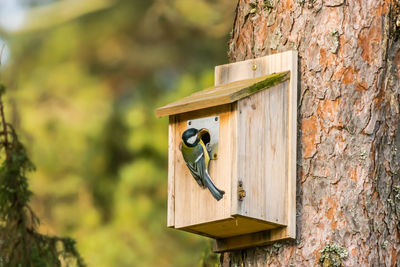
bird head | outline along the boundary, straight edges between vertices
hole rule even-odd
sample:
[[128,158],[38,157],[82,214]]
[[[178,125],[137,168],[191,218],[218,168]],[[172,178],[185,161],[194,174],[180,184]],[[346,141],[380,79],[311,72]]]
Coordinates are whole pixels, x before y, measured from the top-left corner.
[[198,130],[194,128],[190,128],[186,130],[185,130],[182,135],[182,139],[186,146],[193,147],[197,145],[200,140],[198,137]]

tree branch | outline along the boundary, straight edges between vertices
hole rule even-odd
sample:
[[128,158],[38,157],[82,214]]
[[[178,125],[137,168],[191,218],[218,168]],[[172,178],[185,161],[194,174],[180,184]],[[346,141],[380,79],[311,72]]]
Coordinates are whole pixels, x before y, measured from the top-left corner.
[[2,135],[3,133],[4,139],[4,144],[6,155],[6,160],[8,161],[10,158],[10,154],[8,146],[8,141],[7,124],[5,118],[4,109],[4,105],[0,95],[0,114],[3,130]]

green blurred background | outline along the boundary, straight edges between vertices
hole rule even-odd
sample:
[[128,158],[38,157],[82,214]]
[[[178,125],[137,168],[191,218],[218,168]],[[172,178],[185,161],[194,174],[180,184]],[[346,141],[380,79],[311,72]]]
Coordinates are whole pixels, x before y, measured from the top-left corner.
[[155,119],[154,108],[213,84],[213,66],[227,63],[227,39],[232,26],[236,0],[62,0],[0,0],[0,43],[5,43],[1,69],[1,80],[8,86],[6,112],[11,122],[15,125],[38,170],[29,176],[31,188],[35,195],[31,203],[41,219],[40,232],[76,238],[79,249],[88,266],[191,266],[206,265],[202,260],[211,248],[208,239],[166,228],[167,166],[167,118]]

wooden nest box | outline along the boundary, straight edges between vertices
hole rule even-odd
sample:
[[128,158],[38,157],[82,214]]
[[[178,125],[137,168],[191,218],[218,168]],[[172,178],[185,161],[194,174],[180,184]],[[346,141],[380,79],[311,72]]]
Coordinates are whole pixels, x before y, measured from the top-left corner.
[[[297,52],[290,51],[260,58],[215,67],[215,86],[198,92],[156,110],[157,117],[169,116],[168,216],[168,227],[174,228],[210,237],[216,239],[214,250],[218,252],[265,244],[279,240],[290,238],[294,239],[296,234],[296,151],[297,107]],[[210,176],[217,187],[226,192],[220,202],[213,198],[209,191],[200,187],[192,176],[183,158],[180,148],[182,133],[189,128],[207,128],[210,133],[208,149],[211,159],[209,169]]]

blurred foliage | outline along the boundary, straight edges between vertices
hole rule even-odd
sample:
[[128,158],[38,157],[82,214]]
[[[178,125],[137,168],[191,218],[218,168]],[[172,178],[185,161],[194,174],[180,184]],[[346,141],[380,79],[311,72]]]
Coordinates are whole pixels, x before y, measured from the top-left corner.
[[199,266],[202,267],[216,267],[220,266],[219,254],[213,253],[212,246],[213,248],[213,241],[211,240],[209,240],[208,244],[205,248],[202,255]]
[[45,267],[66,265],[71,266],[85,266],[79,254],[76,249],[75,241],[69,238],[62,238],[55,236],[51,236],[39,233],[37,229],[39,221],[35,213],[31,208],[29,203],[32,193],[29,189],[26,173],[34,170],[34,166],[27,155],[25,148],[19,140],[18,136],[13,126],[6,121],[4,109],[3,98],[5,90],[4,84],[0,84],[0,160],[1,158],[0,170],[0,266],[41,266]]
[[155,119],[154,108],[213,84],[213,66],[226,63],[226,43],[233,19],[235,3],[229,0],[210,1],[204,0],[154,0],[86,1],[82,8],[64,10],[67,4],[78,5],[76,0],[53,1],[25,0],[24,4],[28,11],[25,27],[14,32],[1,31],[10,48],[10,57],[1,75],[11,88],[6,103],[11,110],[9,118],[21,133],[21,137],[38,169],[32,176],[33,206],[42,221],[40,230],[44,233],[70,235],[76,239],[79,250],[88,266],[212,266],[219,260],[209,254],[210,248],[208,239],[166,228],[167,166],[167,118]]

